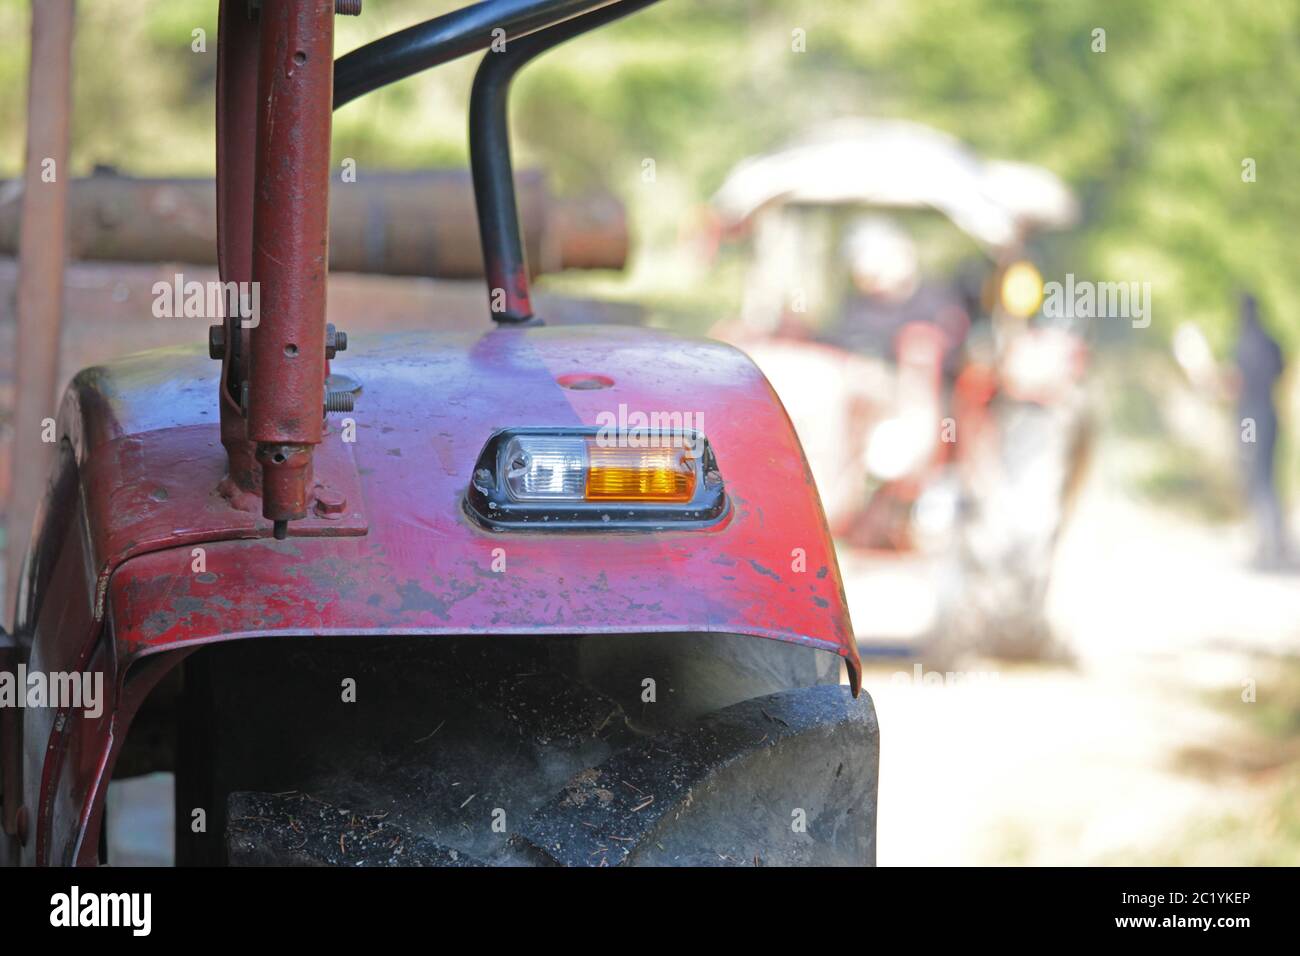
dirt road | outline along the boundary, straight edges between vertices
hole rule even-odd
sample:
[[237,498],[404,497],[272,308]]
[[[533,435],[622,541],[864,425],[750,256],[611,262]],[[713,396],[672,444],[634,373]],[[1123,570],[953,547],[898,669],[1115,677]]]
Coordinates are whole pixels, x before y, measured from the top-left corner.
[[[1076,655],[1073,664],[1047,667],[975,662],[967,673],[931,674],[906,661],[873,666],[866,676],[883,728],[878,861],[882,864],[1300,863],[1300,833],[1294,807],[1300,727],[1295,727],[1296,655],[1300,655],[1300,576],[1267,576],[1246,571],[1247,542],[1243,528],[1203,525],[1125,498],[1099,480],[1089,486],[1063,546],[1050,602],[1053,625]],[[1284,726],[1267,733],[1260,718],[1279,714]]]

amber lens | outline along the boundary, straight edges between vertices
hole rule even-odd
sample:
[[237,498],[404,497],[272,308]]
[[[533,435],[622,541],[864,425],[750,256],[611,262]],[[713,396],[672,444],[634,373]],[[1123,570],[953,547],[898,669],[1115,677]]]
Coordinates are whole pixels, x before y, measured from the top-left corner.
[[693,461],[689,456],[689,449],[680,447],[640,448],[602,447],[590,439],[588,444],[589,466],[585,494],[586,500],[608,500],[686,502],[692,499],[695,489],[696,475]]

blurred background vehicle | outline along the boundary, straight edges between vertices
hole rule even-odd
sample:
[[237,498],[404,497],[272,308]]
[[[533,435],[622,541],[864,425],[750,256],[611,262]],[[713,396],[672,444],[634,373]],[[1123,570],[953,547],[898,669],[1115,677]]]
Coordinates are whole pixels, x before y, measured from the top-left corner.
[[[740,317],[713,330],[753,354],[784,400],[804,441],[842,553],[858,551],[867,563],[918,556],[937,613],[912,638],[931,663],[973,650],[1029,658],[1047,652],[1051,642],[1043,611],[1055,546],[1081,473],[1087,437],[1082,381],[1087,351],[1082,323],[1042,316],[1043,280],[1029,252],[1037,232],[1069,228],[1079,219],[1077,201],[1065,184],[1046,169],[1018,163],[983,161],[958,140],[915,122],[848,119],[814,131],[776,152],[745,160],[726,178],[711,202],[720,236],[749,239],[752,255]],[[899,634],[880,644],[872,600],[858,600],[858,636],[877,653],[896,651]]]

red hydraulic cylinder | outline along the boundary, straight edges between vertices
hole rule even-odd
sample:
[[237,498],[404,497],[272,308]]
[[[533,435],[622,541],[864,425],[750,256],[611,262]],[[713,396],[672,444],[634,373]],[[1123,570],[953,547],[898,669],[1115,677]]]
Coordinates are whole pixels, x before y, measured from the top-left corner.
[[[258,23],[244,0],[220,0],[217,66],[217,135],[216,186],[217,257],[222,282],[246,283],[252,281],[253,212],[256,150],[256,124],[249,119],[258,113]],[[220,343],[223,371],[218,390],[222,441],[228,453],[228,483],[224,483],[230,496],[261,491],[261,477],[255,460],[256,446],[249,441],[242,400],[242,385],[248,379],[250,333],[241,315],[225,317]]]
[[287,522],[307,516],[313,446],[321,442],[326,368],[326,284],[328,265],[328,199],[332,105],[334,0],[266,0],[262,3],[258,81],[257,151],[253,222],[253,280],[259,284],[260,308],[251,336],[248,438],[257,444],[257,458],[262,467],[263,515],[274,522],[276,537],[284,537]]

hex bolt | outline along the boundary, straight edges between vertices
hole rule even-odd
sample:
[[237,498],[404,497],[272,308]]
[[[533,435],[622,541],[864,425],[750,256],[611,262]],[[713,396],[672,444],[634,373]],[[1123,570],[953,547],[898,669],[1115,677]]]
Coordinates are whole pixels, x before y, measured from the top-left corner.
[[359,16],[362,11],[362,0],[335,0],[335,9],[336,15],[347,16]]
[[223,360],[225,355],[225,328],[223,324],[210,325],[208,332],[208,339],[209,355],[212,360]]
[[335,356],[336,352],[346,351],[348,343],[347,332],[337,330],[333,324],[327,324],[326,331],[326,357],[332,360]]

